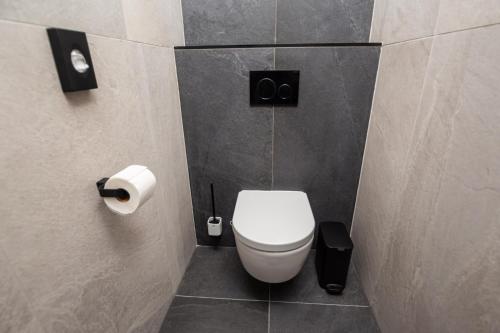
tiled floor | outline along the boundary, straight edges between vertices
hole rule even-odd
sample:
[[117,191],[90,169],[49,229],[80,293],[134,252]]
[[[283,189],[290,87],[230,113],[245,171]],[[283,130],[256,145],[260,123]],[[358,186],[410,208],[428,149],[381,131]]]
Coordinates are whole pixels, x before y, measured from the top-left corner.
[[312,251],[301,273],[295,278],[287,283],[271,285],[257,281],[247,274],[241,264],[235,247],[198,247],[161,328],[161,333],[194,332],[314,332],[343,333],[380,332],[367,301],[362,291],[355,271],[351,268],[347,286],[342,295],[338,296],[329,295],[318,286],[314,265],[314,251]]

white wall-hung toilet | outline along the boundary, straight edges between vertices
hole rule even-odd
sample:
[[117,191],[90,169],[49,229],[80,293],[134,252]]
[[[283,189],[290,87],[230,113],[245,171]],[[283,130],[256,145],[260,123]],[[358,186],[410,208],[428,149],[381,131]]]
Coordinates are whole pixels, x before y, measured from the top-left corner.
[[262,281],[270,283],[279,283],[289,280],[298,274],[307,258],[313,242],[315,223],[307,195],[303,192],[295,191],[252,191],[244,190],[239,193],[233,217],[232,225],[238,253],[244,267],[250,275]]

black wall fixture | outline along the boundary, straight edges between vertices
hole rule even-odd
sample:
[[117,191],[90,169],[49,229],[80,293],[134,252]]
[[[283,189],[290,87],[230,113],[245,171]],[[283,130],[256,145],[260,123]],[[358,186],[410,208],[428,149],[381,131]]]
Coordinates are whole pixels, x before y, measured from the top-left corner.
[[55,62],[63,92],[71,92],[75,91],[93,89],[97,88],[97,84],[85,32],[83,32],[53,28],[48,28],[47,30]]
[[250,71],[250,106],[266,105],[297,106],[298,102],[299,85],[300,71],[281,71]]

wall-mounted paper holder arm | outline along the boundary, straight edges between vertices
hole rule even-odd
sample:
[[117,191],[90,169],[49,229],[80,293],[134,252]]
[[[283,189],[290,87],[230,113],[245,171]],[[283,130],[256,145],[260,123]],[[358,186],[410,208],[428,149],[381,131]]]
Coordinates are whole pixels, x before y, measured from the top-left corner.
[[105,184],[109,178],[103,178],[96,183],[99,193],[101,197],[114,197],[120,200],[126,200],[130,199],[130,194],[125,190],[120,188],[118,189],[104,189]]

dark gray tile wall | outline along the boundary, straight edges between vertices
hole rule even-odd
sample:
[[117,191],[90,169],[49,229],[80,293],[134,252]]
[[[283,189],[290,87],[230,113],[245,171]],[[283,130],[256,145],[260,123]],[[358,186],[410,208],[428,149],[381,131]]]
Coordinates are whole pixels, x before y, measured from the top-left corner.
[[[273,65],[273,50],[269,48],[256,49],[177,50],[176,57],[184,129],[197,238],[199,244],[234,245],[234,239],[229,222],[232,216],[238,192],[243,189],[256,189],[267,190],[271,189],[272,170],[272,134],[273,118],[272,107],[249,108],[249,71],[271,69]],[[221,240],[216,240],[208,236],[206,222],[211,213],[210,185],[213,181],[215,185],[217,215],[223,217],[224,232]]]
[[182,0],[183,15],[186,45],[226,45],[259,44],[274,43],[275,37],[275,24],[276,0],[212,0],[208,1],[192,0]]
[[277,0],[277,43],[314,43],[337,42],[368,42],[371,24],[373,4],[373,0],[352,0],[348,1],[342,0]]
[[379,47],[324,47],[320,48],[276,48],[276,69],[293,69],[301,71],[299,101],[297,108],[276,108],[274,119],[274,135],[273,190],[302,190],[308,194],[316,221],[333,220],[344,222],[350,228],[355,202],[359,176],[361,166],[374,86],[378,64]]
[[[234,238],[229,223],[232,217],[238,192],[243,189],[272,189],[303,190],[308,194],[316,220],[338,220],[350,227],[354,207],[379,54],[379,47],[323,47],[311,48],[180,50],[176,51],[183,119],[198,244],[234,246]],[[277,69],[299,69],[301,73],[298,107],[277,108],[249,107],[249,87],[248,70],[273,69],[275,62]],[[223,237],[219,240],[207,236],[206,220],[211,214],[209,183],[215,183],[218,213],[224,220]]]
[[321,43],[344,42],[368,42],[372,16],[373,0],[262,0],[258,1],[250,0],[213,0],[209,1],[189,0],[182,0],[183,14],[186,45],[231,45],[285,43]]

